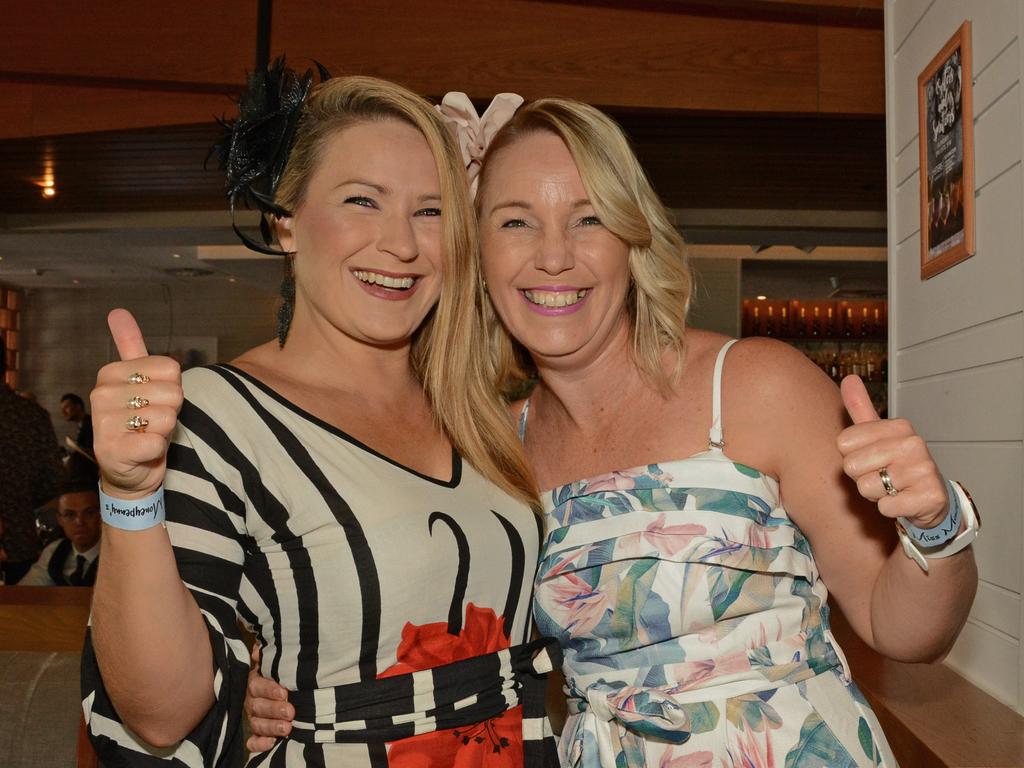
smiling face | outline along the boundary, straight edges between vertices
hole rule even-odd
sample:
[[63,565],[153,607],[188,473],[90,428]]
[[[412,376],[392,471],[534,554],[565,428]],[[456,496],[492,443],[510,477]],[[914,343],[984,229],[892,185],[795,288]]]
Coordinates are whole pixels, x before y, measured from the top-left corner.
[[525,135],[490,157],[480,202],[481,253],[483,270],[493,305],[508,330],[540,364],[571,368],[592,362],[628,327],[626,300],[630,282],[628,245],[601,224],[570,151],[559,137],[542,130]]
[[278,236],[283,249],[295,253],[296,307],[291,334],[336,330],[357,342],[393,348],[407,344],[439,297],[442,259],[441,194],[437,166],[425,138],[412,126],[394,118],[355,123],[324,140],[321,156],[294,217],[279,222]]

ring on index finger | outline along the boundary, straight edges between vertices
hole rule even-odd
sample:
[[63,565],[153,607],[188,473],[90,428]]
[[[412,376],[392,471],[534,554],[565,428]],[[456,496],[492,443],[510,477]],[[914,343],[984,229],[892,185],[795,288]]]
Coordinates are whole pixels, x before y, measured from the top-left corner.
[[150,377],[140,372],[136,372],[127,378],[128,383],[133,384],[142,384],[150,382]]
[[889,474],[886,467],[884,467],[878,470],[878,471],[885,493],[889,496],[896,496],[899,492],[895,487]]
[[126,420],[126,427],[131,431],[144,431],[150,422],[146,419],[138,415],[134,415]]

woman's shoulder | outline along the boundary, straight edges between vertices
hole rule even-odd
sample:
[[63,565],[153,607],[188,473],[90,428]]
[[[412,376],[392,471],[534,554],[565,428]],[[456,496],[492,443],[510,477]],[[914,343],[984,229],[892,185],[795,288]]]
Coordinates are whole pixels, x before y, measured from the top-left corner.
[[195,404],[214,401],[223,397],[234,389],[230,378],[238,375],[230,365],[218,363],[208,365],[193,367],[182,373],[182,387],[185,399]]
[[733,345],[728,354],[723,372],[723,394],[732,413],[776,438],[791,438],[793,430],[798,433],[815,426],[834,421],[843,409],[838,387],[823,371],[798,349],[778,340],[763,338],[746,338]]
[[745,386],[786,387],[800,387],[809,386],[814,389],[831,382],[809,358],[793,346],[771,338],[752,337],[738,340],[729,350],[726,362],[726,376]]

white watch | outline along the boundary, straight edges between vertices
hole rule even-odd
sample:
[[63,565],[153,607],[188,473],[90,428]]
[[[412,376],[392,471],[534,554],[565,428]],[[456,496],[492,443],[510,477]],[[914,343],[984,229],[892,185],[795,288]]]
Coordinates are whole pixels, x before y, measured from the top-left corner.
[[970,495],[959,482],[953,481],[948,484],[955,493],[965,521],[965,529],[953,539],[935,547],[924,547],[914,541],[908,534],[899,520],[895,521],[899,538],[905,554],[916,562],[927,573],[929,569],[927,559],[939,559],[949,557],[961,551],[972,543],[977,536],[981,526],[980,515]]

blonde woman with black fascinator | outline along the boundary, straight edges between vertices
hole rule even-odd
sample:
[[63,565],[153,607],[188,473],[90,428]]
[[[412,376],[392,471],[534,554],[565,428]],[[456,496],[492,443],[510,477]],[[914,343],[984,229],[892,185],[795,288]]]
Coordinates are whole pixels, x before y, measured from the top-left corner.
[[106,765],[236,766],[243,762],[242,716],[250,656],[238,623],[254,634],[259,671],[283,687],[268,712],[293,720],[253,765],[391,768],[464,765],[485,768],[555,765],[557,759],[543,713],[544,674],[552,662],[542,642],[530,642],[529,604],[540,533],[532,475],[487,373],[468,185],[454,139],[430,104],[398,85],[366,77],[301,77],[278,63],[253,78],[221,148],[231,204],[246,202],[263,212],[263,241],[241,235],[251,248],[280,255],[286,265],[279,336],[232,361],[180,373],[171,359],[149,356],[135,319],[122,309],[110,313],[110,328],[122,359],[101,369],[92,398],[105,528],[90,631],[83,659],[84,710],[93,742]]

